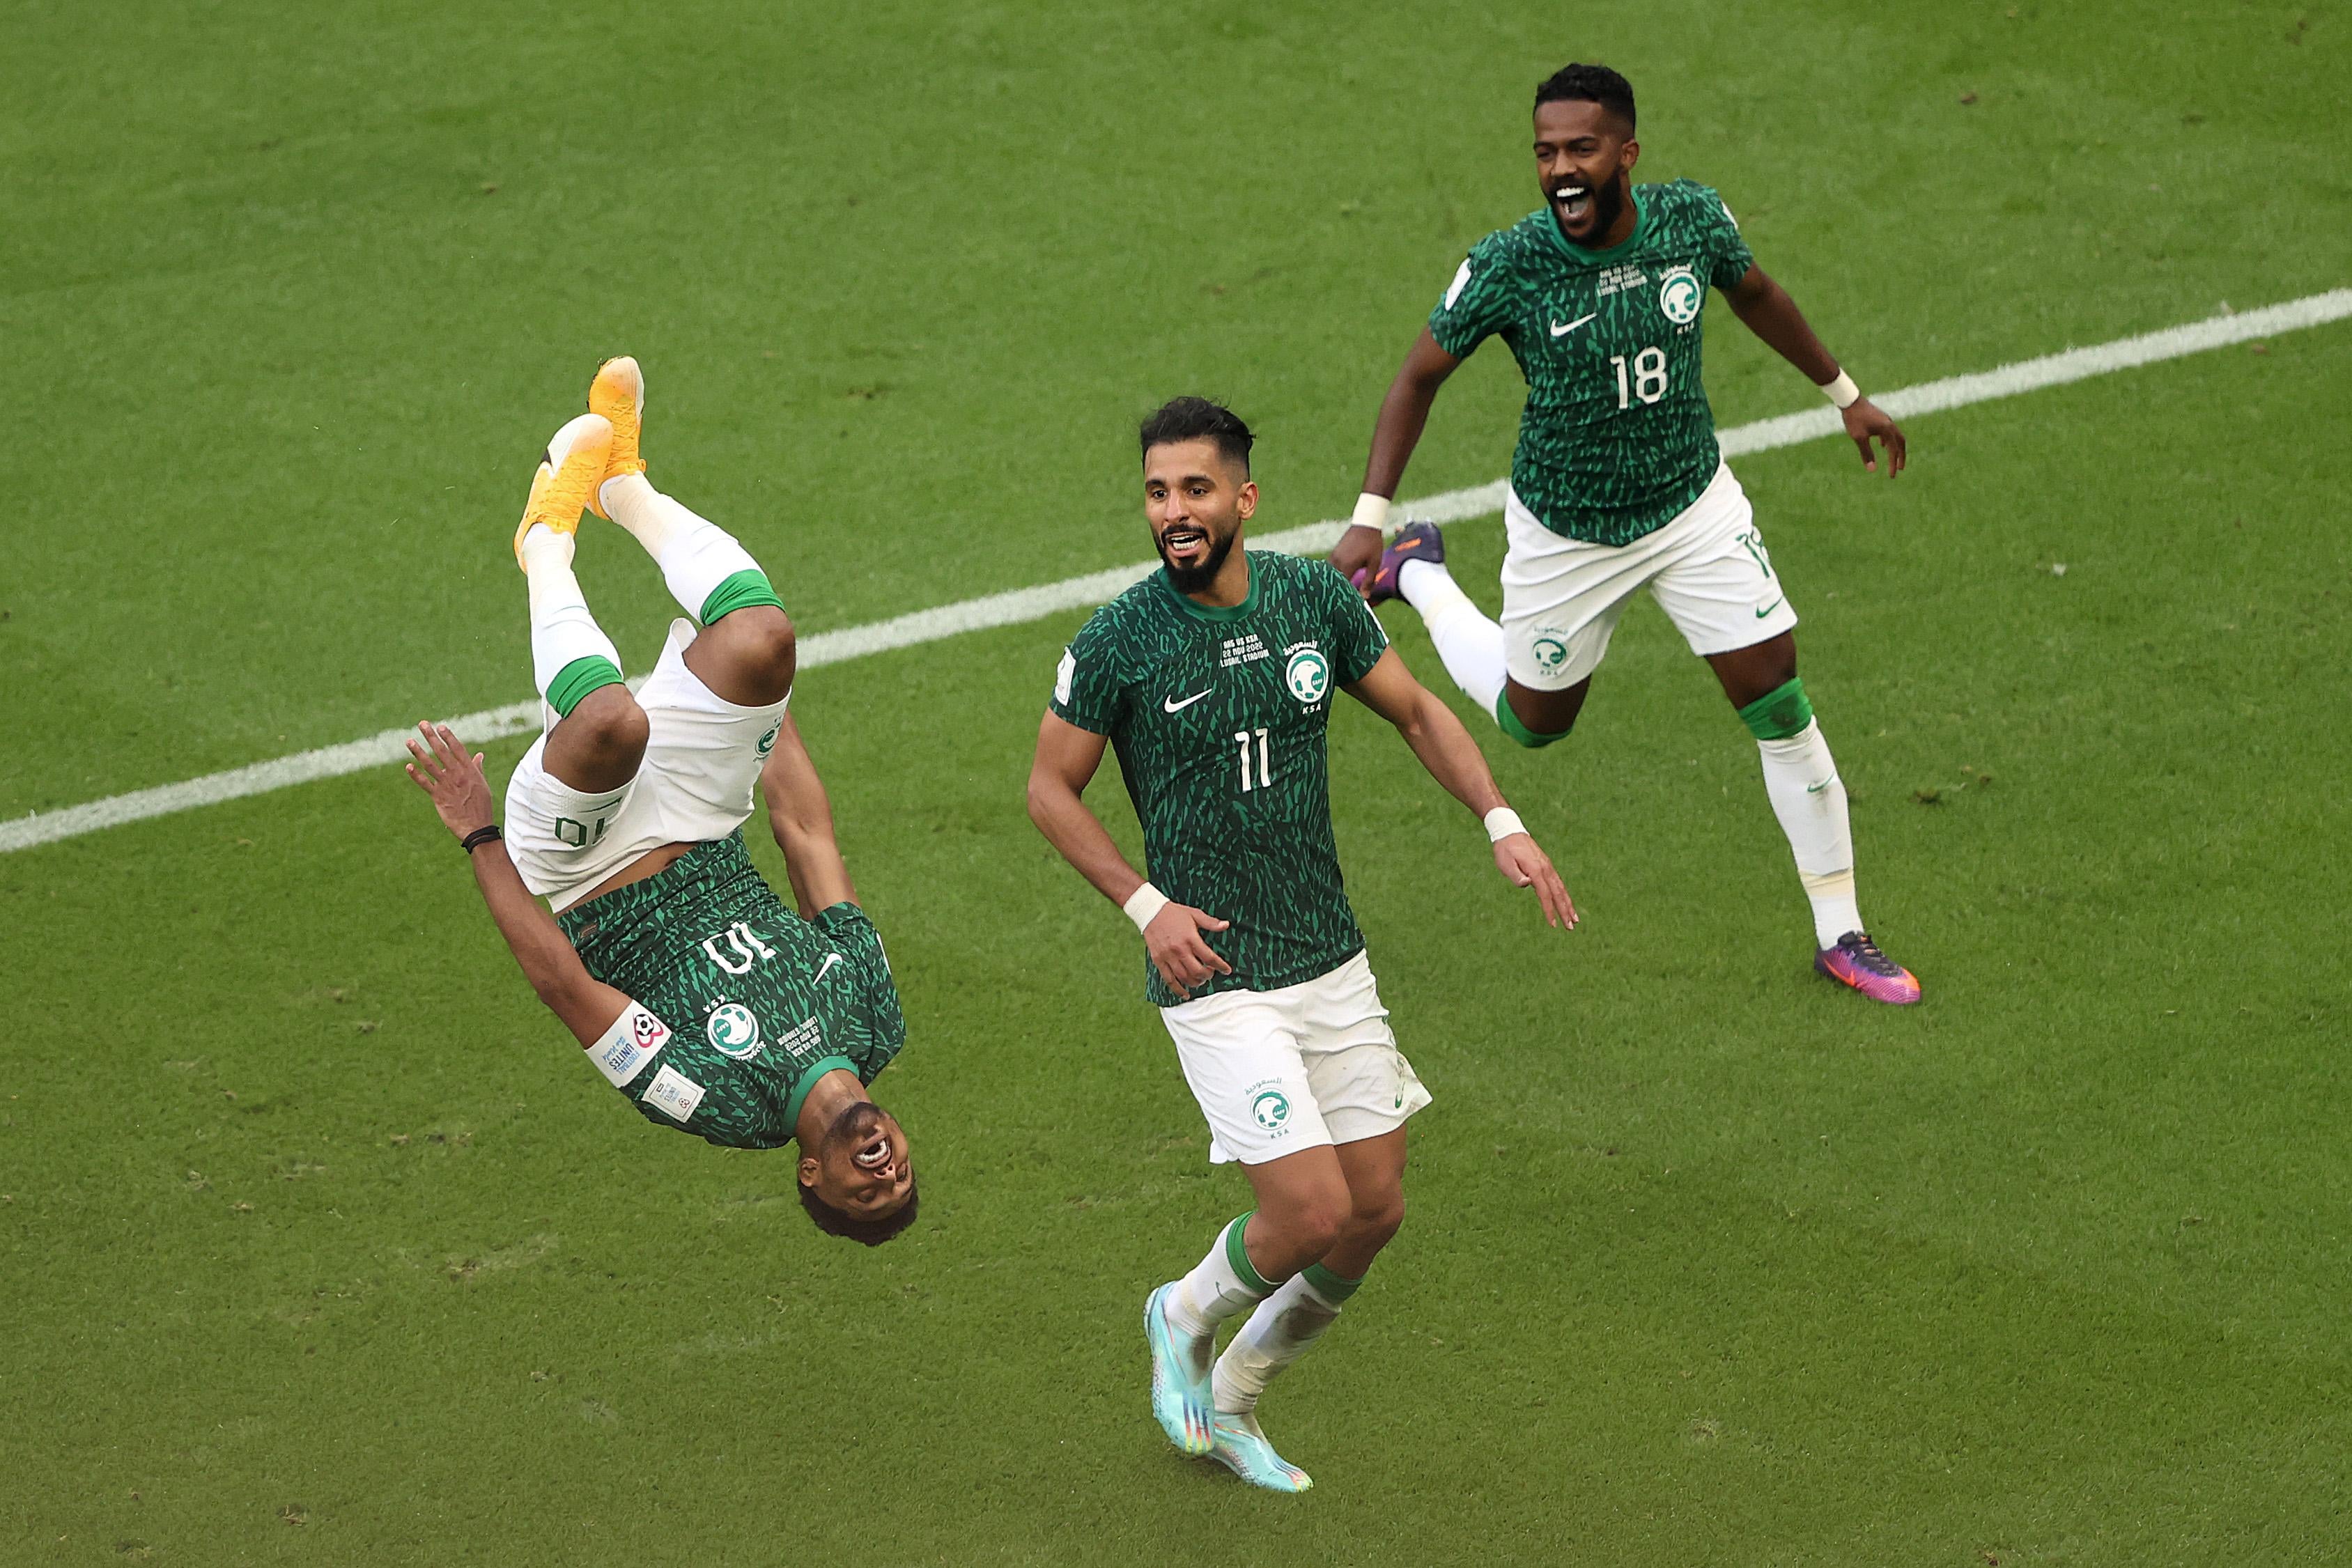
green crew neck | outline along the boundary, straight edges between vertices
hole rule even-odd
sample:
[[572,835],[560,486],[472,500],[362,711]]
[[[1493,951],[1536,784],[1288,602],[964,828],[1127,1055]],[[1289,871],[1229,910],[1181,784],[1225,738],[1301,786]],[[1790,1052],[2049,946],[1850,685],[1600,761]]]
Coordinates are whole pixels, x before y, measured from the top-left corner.
[[1258,596],[1260,580],[1245,548],[1244,556],[1249,584],[1244,599],[1238,604],[1230,607],[1203,605],[1175,587],[1165,565],[1157,575],[1157,580],[1165,591],[1185,611],[1197,618],[1213,622],[1228,622],[1245,617],[1254,610]]
[[1592,249],[1579,245],[1568,238],[1560,230],[1557,214],[1548,204],[1543,210],[1547,221],[1545,226],[1551,238],[1572,257],[1588,264],[1604,262],[1613,256],[1627,252],[1643,238],[1648,226],[1649,212],[1640,197],[1640,187],[1629,187],[1629,198],[1636,211],[1636,223],[1624,240],[1605,248]]
[[[792,1092],[785,1108],[784,1124],[797,1140],[797,1121],[807,1097],[821,1078],[832,1071],[847,1071],[856,1074],[856,1064],[845,1055],[833,1054],[822,1058],[804,1070]],[[804,1148],[803,1153],[815,1153]]]

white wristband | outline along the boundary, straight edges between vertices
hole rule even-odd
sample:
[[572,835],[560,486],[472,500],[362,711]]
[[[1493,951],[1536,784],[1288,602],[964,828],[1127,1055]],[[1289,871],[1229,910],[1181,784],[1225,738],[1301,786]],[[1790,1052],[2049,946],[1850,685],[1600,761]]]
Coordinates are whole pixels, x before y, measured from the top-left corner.
[[1820,389],[1836,408],[1843,411],[1860,400],[1862,394],[1848,372],[1842,369],[1832,382],[1822,385]]
[[1507,837],[1527,831],[1517,813],[1507,805],[1491,810],[1484,818],[1483,821],[1492,842],[1498,841]]
[[1390,498],[1364,492],[1359,497],[1351,518],[1351,526],[1370,528],[1380,533],[1385,541],[1390,532],[1390,516],[1392,504]]
[[1123,912],[1134,924],[1139,932],[1145,931],[1150,923],[1171,901],[1147,880],[1129,897],[1122,906]]

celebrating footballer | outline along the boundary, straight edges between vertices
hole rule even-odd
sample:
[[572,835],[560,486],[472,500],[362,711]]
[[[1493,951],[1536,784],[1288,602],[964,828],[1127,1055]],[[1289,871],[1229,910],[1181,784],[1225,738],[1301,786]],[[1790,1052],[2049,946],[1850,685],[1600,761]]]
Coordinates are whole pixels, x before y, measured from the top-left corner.
[[[1303,1491],[1309,1478],[1274,1452],[1255,1416],[1262,1391],[1330,1325],[1402,1222],[1406,1121],[1430,1100],[1391,1031],[1340,875],[1329,811],[1326,737],[1334,694],[1344,691],[1394,725],[1430,774],[1485,823],[1496,866],[1514,885],[1531,887],[1552,925],[1572,926],[1576,915],[1556,870],[1506,804],[1476,746],[1449,708],[1412,679],[1355,590],[1326,563],[1241,548],[1259,496],[1250,475],[1251,432],[1229,409],[1186,396],[1154,413],[1140,428],[1146,514],[1162,569],[1097,612],[1066,651],[1041,727],[1028,791],[1030,815],[1053,845],[1143,934],[1146,984],[1212,1134],[1210,1159],[1244,1166],[1257,1207],[1228,1224],[1191,1271],[1150,1292],[1145,1310],[1155,1416],[1182,1452],[1213,1455],[1255,1486]],[[1143,830],[1149,880],[1133,869],[1081,796],[1112,746]],[[1247,1313],[1222,1356],[1213,1355],[1219,1323]]]
[[[1919,999],[1919,982],[1881,950],[1860,917],[1847,796],[1796,668],[1795,612],[1766,549],[1748,500],[1719,452],[1701,374],[1703,314],[1709,288],[1720,291],[1741,322],[1817,385],[1836,407],[1867,468],[1903,469],[1906,440],[1823,347],[1788,294],[1756,265],[1728,209],[1714,190],[1685,180],[1635,187],[1630,181],[1640,154],[1632,86],[1605,66],[1569,65],[1536,89],[1533,147],[1544,206],[1480,241],[1461,264],[1391,383],[1379,413],[1355,519],[1330,558],[1378,603],[1401,596],[1419,612],[1454,681],[1523,747],[1547,747],[1570,734],[1625,606],[1645,586],[1713,673],[1758,743],[1767,795],[1790,843],[1813,915],[1816,970],[1876,1001],[1902,1005]],[[1446,573],[1440,533],[1427,523],[1408,525],[1382,549],[1391,503],[1442,384],[1487,336],[1502,338],[1528,384],[1507,497],[1501,622],[1488,619]]]

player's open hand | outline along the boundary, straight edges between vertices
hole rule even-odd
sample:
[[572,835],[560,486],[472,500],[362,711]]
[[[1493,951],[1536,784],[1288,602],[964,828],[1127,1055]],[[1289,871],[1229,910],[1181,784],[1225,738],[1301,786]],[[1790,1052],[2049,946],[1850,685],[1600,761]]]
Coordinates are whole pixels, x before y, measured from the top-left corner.
[[1329,562],[1361,592],[1368,591],[1371,577],[1379,567],[1384,544],[1379,530],[1366,526],[1350,525],[1328,556]]
[[1841,413],[1845,430],[1860,451],[1866,471],[1876,472],[1878,465],[1873,447],[1874,438],[1884,450],[1887,459],[1889,478],[1906,467],[1906,445],[1904,435],[1894,421],[1865,398],[1859,398]]
[[445,827],[459,839],[496,821],[482,754],[470,755],[447,726],[424,722],[417,727],[425,744],[412,738],[406,744],[414,760],[405,766],[406,775],[429,795]]
[[1574,929],[1578,917],[1563,881],[1546,854],[1528,832],[1510,833],[1492,845],[1498,869],[1516,886],[1534,888],[1549,925],[1557,928]]
[[1214,974],[1231,974],[1231,966],[1208,946],[1201,932],[1227,930],[1230,923],[1192,907],[1170,902],[1150,922],[1144,933],[1149,956],[1164,981],[1181,998],[1190,999],[1191,988],[1206,984]]

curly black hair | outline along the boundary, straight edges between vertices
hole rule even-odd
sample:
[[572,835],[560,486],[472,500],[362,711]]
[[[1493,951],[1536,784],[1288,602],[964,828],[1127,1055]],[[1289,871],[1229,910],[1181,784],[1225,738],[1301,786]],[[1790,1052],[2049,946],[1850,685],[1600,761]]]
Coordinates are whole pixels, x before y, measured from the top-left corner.
[[1147,455],[1154,446],[1204,438],[1213,441],[1222,455],[1247,473],[1254,435],[1244,422],[1229,409],[1207,398],[1187,395],[1172,399],[1142,421],[1139,433],[1141,455]]
[[897,1210],[880,1218],[861,1219],[826,1203],[808,1183],[796,1183],[803,1206],[818,1228],[827,1234],[854,1240],[873,1248],[891,1239],[914,1224],[919,1205],[916,1183],[910,1178],[906,1200]]
[[1558,70],[1537,87],[1534,107],[1555,101],[1593,101],[1622,118],[1630,132],[1636,127],[1635,101],[1633,89],[1623,75],[1606,66],[1571,63]]

